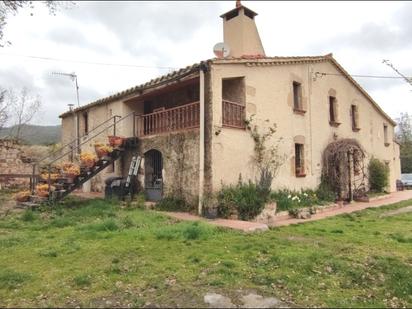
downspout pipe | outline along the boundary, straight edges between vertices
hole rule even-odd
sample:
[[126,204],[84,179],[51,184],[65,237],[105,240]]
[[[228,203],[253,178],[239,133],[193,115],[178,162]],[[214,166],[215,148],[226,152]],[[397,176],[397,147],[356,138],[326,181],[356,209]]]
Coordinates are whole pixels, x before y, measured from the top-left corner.
[[200,67],[199,78],[199,92],[200,114],[199,141],[199,191],[198,214],[202,216],[203,208],[204,184],[204,180],[205,146],[205,74],[208,70],[206,63],[201,63]]

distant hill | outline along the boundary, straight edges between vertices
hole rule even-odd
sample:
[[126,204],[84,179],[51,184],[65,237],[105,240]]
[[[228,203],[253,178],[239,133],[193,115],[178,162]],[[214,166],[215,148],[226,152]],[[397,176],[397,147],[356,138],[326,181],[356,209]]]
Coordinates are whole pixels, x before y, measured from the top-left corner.
[[[61,132],[61,125],[53,126],[26,125],[22,126],[22,142],[26,144],[33,145],[47,145],[54,144],[60,142]],[[11,127],[0,129],[0,138],[8,137],[12,136],[13,132],[15,132],[16,128],[15,126]]]

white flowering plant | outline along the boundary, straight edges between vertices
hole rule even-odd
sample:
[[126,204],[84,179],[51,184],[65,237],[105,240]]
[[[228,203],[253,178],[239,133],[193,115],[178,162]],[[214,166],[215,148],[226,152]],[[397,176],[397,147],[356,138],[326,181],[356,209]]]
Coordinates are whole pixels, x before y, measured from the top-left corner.
[[288,210],[322,204],[322,201],[319,200],[318,196],[314,190],[308,189],[299,191],[295,191],[285,189],[277,191],[271,193],[271,199],[277,202],[277,209],[281,211],[282,210]]

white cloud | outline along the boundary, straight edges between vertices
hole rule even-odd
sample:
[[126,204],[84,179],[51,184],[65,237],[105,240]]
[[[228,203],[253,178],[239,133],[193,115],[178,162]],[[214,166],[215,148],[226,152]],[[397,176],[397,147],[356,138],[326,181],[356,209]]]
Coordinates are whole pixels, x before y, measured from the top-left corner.
[[[55,16],[49,14],[47,9],[36,3],[35,15],[31,17],[29,10],[23,10],[15,16],[9,16],[5,37],[13,42],[12,46],[0,49],[0,53],[22,54],[110,63],[138,64],[148,66],[182,67],[204,59],[213,57],[212,48],[215,43],[222,40],[222,22],[219,15],[234,7],[234,1],[224,2],[79,2],[73,7],[59,10]],[[393,71],[382,63],[382,59],[388,59],[406,75],[412,76],[412,67],[409,60],[411,53],[410,37],[412,26],[412,4],[400,2],[289,2],[243,1],[245,5],[258,13],[256,20],[266,52],[269,56],[308,55],[319,55],[333,52],[336,59],[352,74],[375,75],[396,75]],[[74,84],[70,79],[51,75],[53,71],[76,72],[79,81],[81,104],[86,103],[144,82],[168,71],[164,69],[104,66],[65,62],[59,62],[0,55],[0,82],[3,87],[30,87],[43,98],[43,112],[36,122],[43,124],[59,124],[58,114],[67,110],[67,103],[75,103],[76,98]],[[401,80],[377,80],[356,78],[390,116],[396,118],[402,110],[412,113],[411,87]]]

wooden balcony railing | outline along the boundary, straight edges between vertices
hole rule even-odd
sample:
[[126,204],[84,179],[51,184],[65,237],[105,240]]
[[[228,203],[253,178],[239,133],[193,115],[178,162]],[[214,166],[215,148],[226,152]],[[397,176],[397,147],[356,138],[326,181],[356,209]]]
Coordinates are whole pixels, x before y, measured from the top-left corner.
[[192,103],[148,114],[137,116],[137,134],[139,137],[144,136],[163,133],[195,128],[198,128],[200,124],[200,106],[199,102]]
[[237,128],[245,128],[245,106],[241,104],[234,102],[223,100],[222,103],[223,122],[223,126]]

